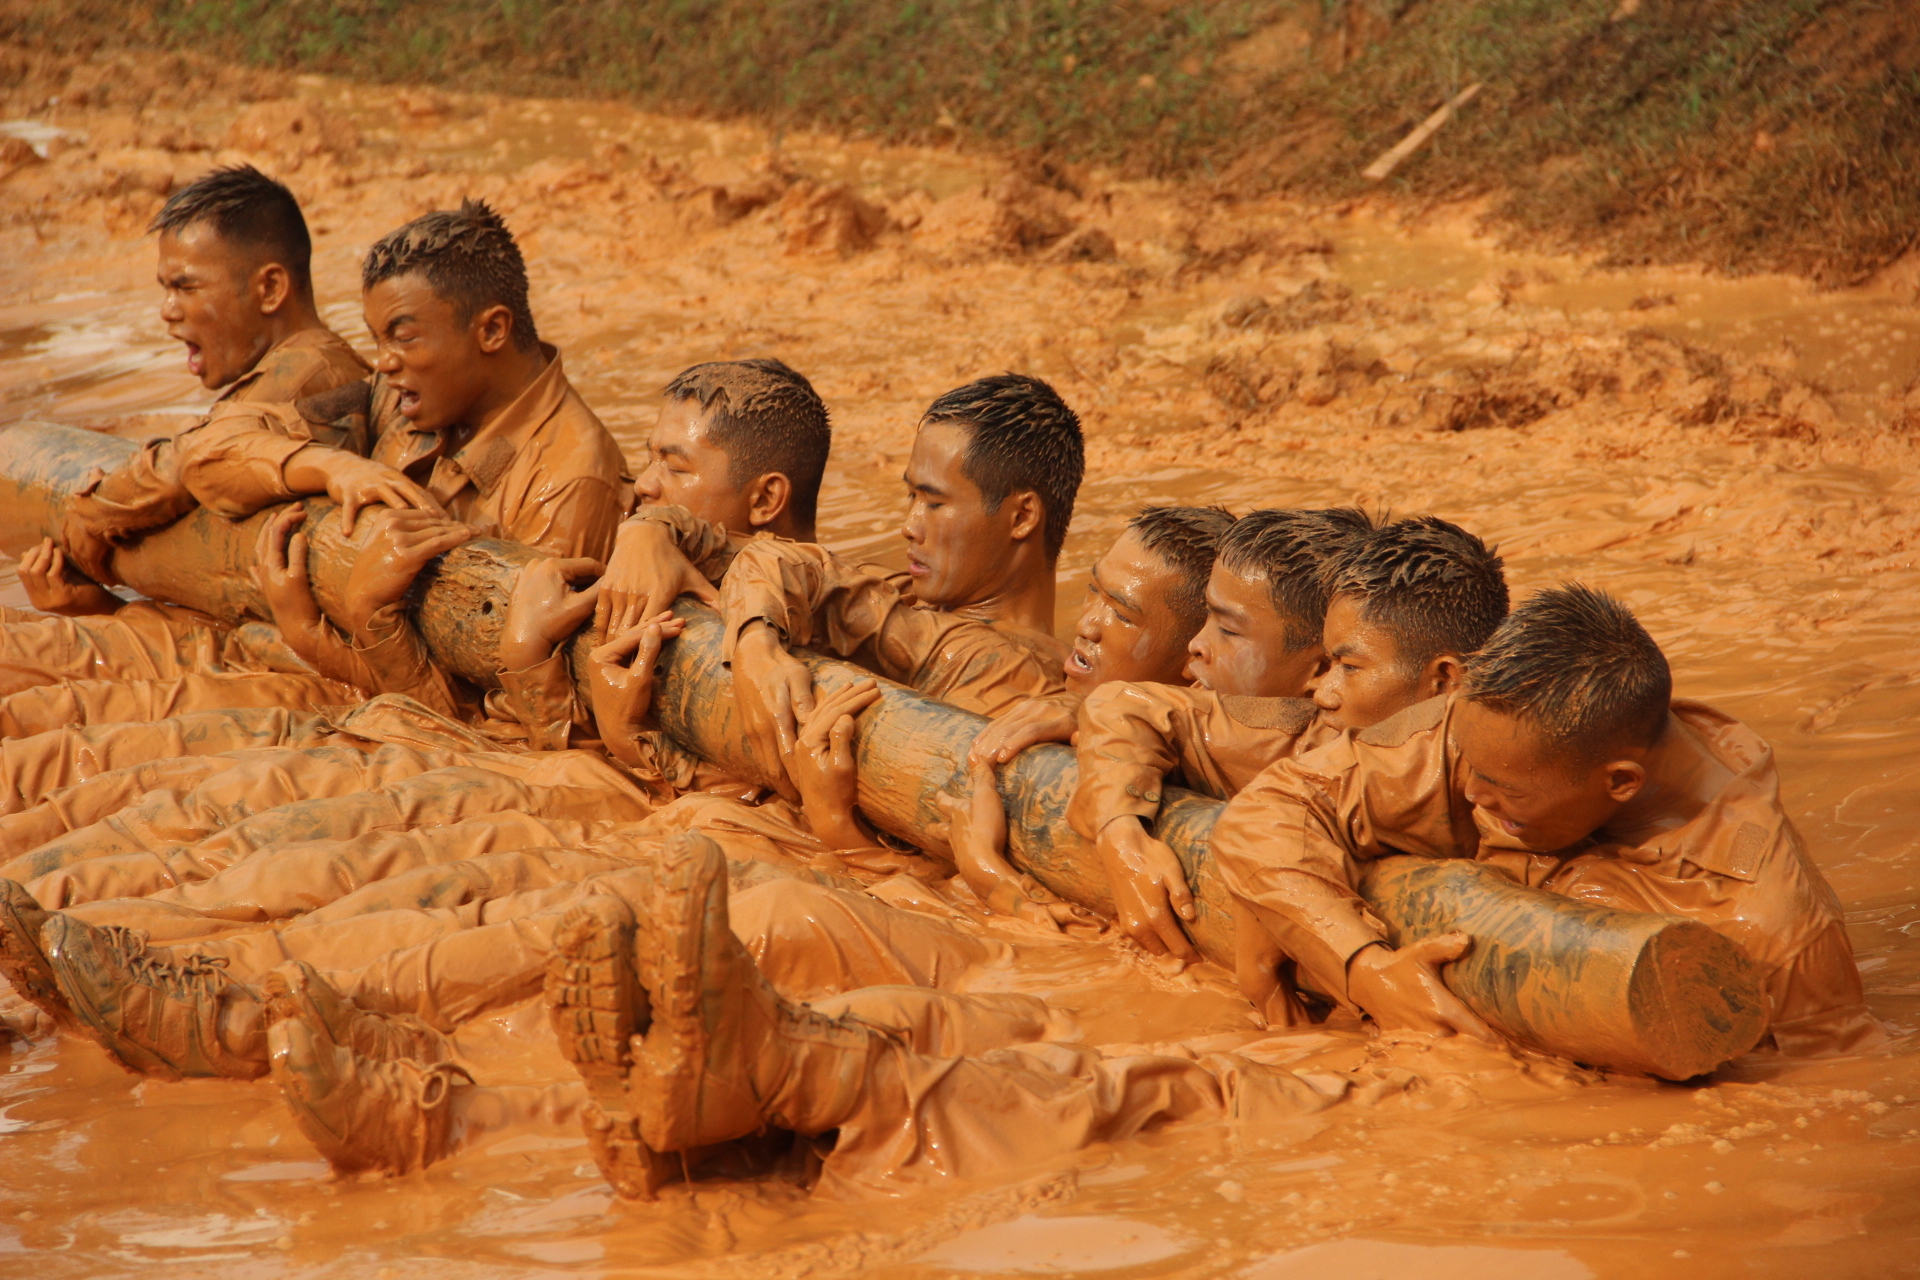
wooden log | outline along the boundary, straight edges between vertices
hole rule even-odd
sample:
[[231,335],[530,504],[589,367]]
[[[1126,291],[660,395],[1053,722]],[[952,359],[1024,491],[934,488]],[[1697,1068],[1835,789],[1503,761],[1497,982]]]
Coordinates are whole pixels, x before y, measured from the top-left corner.
[[1362,879],[1361,892],[1386,921],[1394,946],[1458,929],[1474,938],[1470,953],[1445,969],[1447,984],[1493,1026],[1521,1044],[1595,1066],[1680,1080],[1703,1074],[1758,1043],[1766,1028],[1766,1005],[1755,968],[1736,945],[1702,923],[1676,916],[1616,910],[1521,886],[1490,866],[1470,861],[1395,857],[1376,862]]
[[[1705,926],[1675,917],[1607,910],[1518,886],[1479,863],[1399,858],[1377,862],[1360,889],[1398,943],[1456,929],[1473,936],[1474,950],[1447,970],[1447,983],[1482,1017],[1522,1044],[1594,1065],[1679,1079],[1700,1074],[1750,1049],[1763,1031],[1764,1011],[1755,969],[1738,949]],[[966,752],[986,720],[889,683],[881,700],[861,717],[859,804],[878,828],[919,847],[938,846],[932,829],[944,819],[935,797],[964,779]],[[202,509],[118,554],[114,569],[130,587],[232,620],[265,615],[250,573],[258,527],[271,513],[231,522]],[[435,660],[470,680],[497,684],[495,650],[514,578],[535,553],[524,547],[484,539],[455,550],[428,569],[415,589],[413,615]],[[1087,847],[1065,820],[1078,772],[1072,751],[1052,744],[1027,751],[1001,771],[1000,788],[1009,813],[1010,859],[1063,897],[1111,915],[1112,899]],[[760,777],[747,750],[728,671],[720,661],[721,624],[713,612],[684,597],[677,607],[688,628],[664,653],[656,703],[661,727],[694,753],[743,777]],[[68,428],[23,425],[0,430],[0,548],[16,554],[57,528],[61,504],[94,465],[109,466],[128,453],[125,441]],[[1222,804],[1168,787],[1155,831],[1181,858],[1199,905],[1191,931],[1203,956],[1227,966],[1233,959],[1232,909],[1210,858],[1208,838]],[[342,540],[331,504],[311,501],[307,523],[316,593],[329,609],[336,607],[361,536]],[[834,688],[867,675],[848,663],[809,656],[816,681]],[[573,641],[570,656],[577,674],[591,644],[584,634]]]
[[[276,515],[273,509],[236,522],[199,507],[173,524],[114,554],[113,570],[122,582],[145,595],[194,608],[234,625],[252,619],[270,621],[268,608],[251,575],[260,528]],[[411,593],[416,623],[437,663],[482,687],[498,688],[497,648],[507,600],[520,567],[537,555],[525,546],[494,539],[478,539],[438,559],[420,577]],[[112,469],[138,449],[132,442],[81,429],[42,423],[20,423],[0,430],[0,551],[16,556],[45,536],[58,536],[64,504],[93,468]],[[335,504],[321,497],[308,500],[304,530],[310,543],[309,572],[317,599],[330,615],[341,616],[348,575],[370,529],[364,517],[351,540],[342,536]]]

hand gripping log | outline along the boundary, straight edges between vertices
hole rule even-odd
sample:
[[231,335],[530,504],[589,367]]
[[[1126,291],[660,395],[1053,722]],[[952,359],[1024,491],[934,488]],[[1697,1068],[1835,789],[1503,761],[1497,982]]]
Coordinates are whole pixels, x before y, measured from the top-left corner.
[[[1764,1008],[1756,969],[1734,945],[1701,924],[1673,916],[1614,911],[1519,886],[1480,863],[1395,857],[1375,863],[1360,889],[1397,944],[1456,929],[1473,937],[1472,951],[1445,971],[1448,983],[1478,1014],[1521,1044],[1596,1066],[1681,1080],[1707,1072],[1752,1047],[1763,1031]],[[964,779],[966,751],[985,721],[895,685],[861,719],[859,804],[878,828],[924,847],[942,816],[934,797]],[[250,574],[258,528],[271,512],[234,523],[201,509],[116,554],[115,572],[134,589],[236,622],[267,616]],[[476,684],[498,685],[495,651],[514,577],[535,553],[518,545],[480,539],[448,554],[422,575],[412,614],[436,662]],[[1087,848],[1065,820],[1077,773],[1072,751],[1053,744],[1028,750],[1000,773],[1015,863],[1063,897],[1110,915],[1113,902]],[[0,431],[0,549],[15,555],[58,527],[63,504],[94,466],[111,467],[132,452],[127,442],[71,428],[21,424]],[[713,613],[683,597],[677,609],[690,625],[664,653],[656,704],[661,727],[695,754],[747,778],[762,772],[744,745],[728,670],[720,662],[721,626]],[[1179,854],[1196,895],[1195,943],[1210,960],[1232,966],[1233,929],[1227,895],[1210,861],[1207,836],[1223,805],[1170,787],[1155,832]],[[333,613],[362,535],[343,540],[331,503],[311,500],[306,525],[315,595]],[[813,656],[807,660],[820,684],[836,687],[866,674],[846,663]],[[578,672],[590,643],[581,635],[571,651]]]

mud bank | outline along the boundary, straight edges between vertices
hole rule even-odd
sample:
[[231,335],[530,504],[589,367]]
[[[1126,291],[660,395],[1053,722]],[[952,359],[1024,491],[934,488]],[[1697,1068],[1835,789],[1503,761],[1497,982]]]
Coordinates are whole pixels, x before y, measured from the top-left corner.
[[[1844,902],[1874,1007],[1896,1033],[1888,1055],[1817,1064],[1739,1063],[1708,1087],[1664,1086],[1521,1066],[1459,1046],[1302,1045],[1334,1062],[1360,1055],[1421,1085],[1249,1146],[1216,1129],[1172,1132],[1101,1150],[1046,1180],[876,1209],[810,1203],[777,1186],[719,1182],[671,1190],[658,1206],[615,1206],[579,1140],[529,1133],[397,1183],[332,1184],[267,1085],[134,1083],[84,1043],[15,1045],[0,1081],[0,1269],[91,1278],[182,1262],[206,1276],[834,1275],[1065,1274],[1308,1277],[1388,1270],[1478,1277],[1888,1275],[1912,1264],[1920,1174],[1920,941],[1920,730],[1920,497],[1914,464],[1920,313],[1889,292],[1821,294],[1785,278],[1721,283],[1681,271],[1593,274],[1582,261],[1502,255],[1442,223],[1411,235],[1365,215],[1321,221],[1282,201],[1223,203],[1144,183],[1060,192],[934,151],[885,150],[789,135],[776,155],[758,132],[645,117],[613,105],[453,96],[173,67],[131,108],[7,101],[0,119],[26,146],[0,181],[0,414],[85,422],[191,410],[205,400],[160,336],[142,225],[167,188],[220,159],[248,157],[285,175],[310,210],[324,314],[357,339],[356,260],[369,242],[407,216],[470,193],[496,200],[525,242],[542,330],[567,352],[569,373],[635,457],[667,377],[698,359],[775,353],[812,376],[836,415],[821,525],[832,546],[895,561],[899,475],[916,411],[942,389],[1004,367],[1046,375],[1086,416],[1090,478],[1063,565],[1062,626],[1072,621],[1084,568],[1139,504],[1170,499],[1252,505],[1357,501],[1446,515],[1500,542],[1518,591],[1575,576],[1622,594],[1670,652],[1681,692],[1724,705],[1776,744],[1788,803]],[[1090,1041],[1147,1041],[1244,1029],[1244,1008],[1216,972],[1152,977],[1155,994],[1116,1002],[1116,974],[1152,972],[1117,950],[979,979],[1046,993],[1079,1015]],[[488,1079],[504,1083],[565,1070],[531,1009],[463,1036]]]

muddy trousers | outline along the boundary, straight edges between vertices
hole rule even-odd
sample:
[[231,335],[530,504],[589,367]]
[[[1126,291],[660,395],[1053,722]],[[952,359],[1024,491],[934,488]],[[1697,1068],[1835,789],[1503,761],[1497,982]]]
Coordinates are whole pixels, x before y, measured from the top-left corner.
[[311,674],[199,672],[157,680],[69,679],[0,697],[0,738],[25,737],[68,726],[158,721],[188,712],[236,708],[278,708],[297,711],[337,710],[363,702],[368,695],[351,686]]
[[107,773],[177,758],[210,756],[259,747],[305,747],[343,744],[346,740],[323,715],[272,707],[195,712],[152,722],[90,724],[58,728],[23,738],[0,739],[0,815],[13,814],[37,805],[55,793]]
[[[323,913],[280,928],[257,930],[163,948],[175,960],[194,954],[222,961],[229,976],[252,985],[288,959],[308,962],[354,1003],[380,1012],[413,1016],[443,1031],[540,994],[559,921],[577,901],[594,893],[612,894],[643,911],[641,891],[653,873],[649,866],[608,867],[607,860],[571,850],[501,855],[495,868],[478,868],[485,858],[420,875],[423,890],[440,874],[458,891],[484,871],[536,879],[529,866],[544,862],[551,883],[457,904],[335,915]],[[843,952],[862,956],[857,972],[889,989],[928,988],[921,980],[930,974],[956,974],[989,953],[984,944],[929,919],[925,930],[911,928],[917,917],[871,901],[875,916],[898,915],[908,923],[884,935],[871,927]],[[787,884],[773,881],[742,892],[738,931],[747,948],[767,951],[768,938],[756,921],[788,915],[843,897],[853,918],[863,896],[824,888],[815,895],[786,895]],[[783,988],[783,968],[772,962],[766,977],[788,997],[816,1002],[834,993],[822,987],[820,970],[796,963],[794,985]],[[1034,1015],[1034,1039],[1049,1023],[1043,1004],[1021,996],[1016,1003]],[[788,911],[763,912],[759,904],[786,899]],[[940,1042],[937,1028],[928,1028],[929,1042]]]
[[64,617],[0,608],[0,695],[68,680],[151,680],[168,679],[212,668],[228,629],[204,614],[149,602],[134,602],[111,614]]
[[[1007,993],[960,995],[913,987],[871,987],[811,1001],[815,1010],[830,1018],[849,1017],[890,1034],[910,1053],[943,1060],[967,1059],[1038,1041],[1047,1028],[1044,1004],[1033,997]],[[470,1150],[510,1130],[574,1129],[594,1111],[586,1085],[576,1077],[539,1086],[468,1085],[460,1088],[455,1105],[459,1119],[444,1155]]]
[[[50,908],[110,898],[136,897],[209,879],[264,850],[312,840],[339,840],[464,822],[490,814],[517,813],[531,818],[614,824],[637,822],[653,809],[644,793],[607,761],[584,752],[472,755],[473,763],[409,769],[411,776],[370,780],[368,788],[280,786],[276,801],[317,791],[321,798],[295,799],[260,810],[261,791],[242,784],[231,797],[205,788],[186,793],[159,791],[104,821],[67,834],[0,868],[0,875],[22,880]],[[362,759],[445,756],[389,745]],[[261,783],[258,771],[222,783]],[[312,769],[305,769],[301,781],[312,782]]]

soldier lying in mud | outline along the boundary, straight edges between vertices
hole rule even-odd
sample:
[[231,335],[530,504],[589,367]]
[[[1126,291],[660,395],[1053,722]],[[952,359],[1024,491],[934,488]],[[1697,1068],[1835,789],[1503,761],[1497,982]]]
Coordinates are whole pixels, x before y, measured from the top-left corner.
[[[534,335],[517,248],[492,212],[474,204],[413,222],[377,246],[364,273],[380,371],[324,424],[295,408],[225,408],[148,459],[150,474],[216,509],[244,512],[329,488],[322,425],[371,449],[396,487],[355,562],[346,617],[328,618],[313,601],[292,514],[265,525],[259,561],[282,639],[362,707],[310,718],[214,708],[161,726],[89,727],[5,750],[16,780],[74,779],[0,820],[13,859],[0,886],[0,964],[15,990],[132,1070],[157,1076],[274,1077],[301,1127],[340,1172],[409,1172],[512,1125],[583,1122],[602,1172],[630,1198],[770,1129],[819,1140],[823,1194],[895,1193],[942,1180],[1005,1176],[1171,1121],[1224,1120],[1256,1129],[1386,1085],[1358,1057],[1304,1057],[1287,1031],[1306,1023],[1494,1037],[1440,977],[1463,935],[1394,948],[1355,890],[1360,865],[1389,852],[1477,860],[1556,894],[1697,919],[1730,938],[1765,972],[1769,1045],[1790,1052],[1847,1052],[1875,1038],[1834,901],[1781,810],[1765,746],[1716,712],[1671,700],[1665,660],[1624,608],[1582,588],[1545,592],[1509,617],[1501,562],[1473,535],[1431,518],[1376,527],[1359,512],[1146,511],[1099,563],[1072,652],[1050,635],[1056,566],[1084,466],[1079,421],[1049,385],[1019,374],[985,378],[937,398],[918,426],[907,470],[909,573],[852,565],[808,541],[830,437],[825,407],[803,377],[772,360],[695,366],[671,383],[633,517],[619,524],[618,455]],[[1013,869],[994,767],[1077,730],[1081,772],[1071,816],[1113,894],[1123,931],[1148,949],[1193,955],[1186,873],[1148,830],[1171,781],[1229,800],[1213,848],[1234,895],[1237,979],[1264,1030],[1203,1044],[1101,1049],[1078,1044],[1069,1011],[1027,994],[964,990],[983,965],[1017,974],[1035,947],[1110,957],[1097,918]],[[819,650],[998,722],[975,742],[971,770],[918,850],[887,847],[856,804],[859,791],[911,783],[856,751],[876,681],[819,687],[792,647]],[[433,662],[402,607],[418,571],[478,529],[548,552],[519,575],[499,655],[502,691],[482,702]],[[685,592],[717,606],[756,783],[690,757],[650,720],[655,662],[680,626],[664,609]],[[464,1023],[542,994],[575,1077],[517,1089],[476,1083],[449,1038]],[[598,630],[577,691],[565,648],[583,624]],[[79,777],[90,751],[143,757],[115,774]],[[239,749],[169,758],[158,752],[225,734]]]

